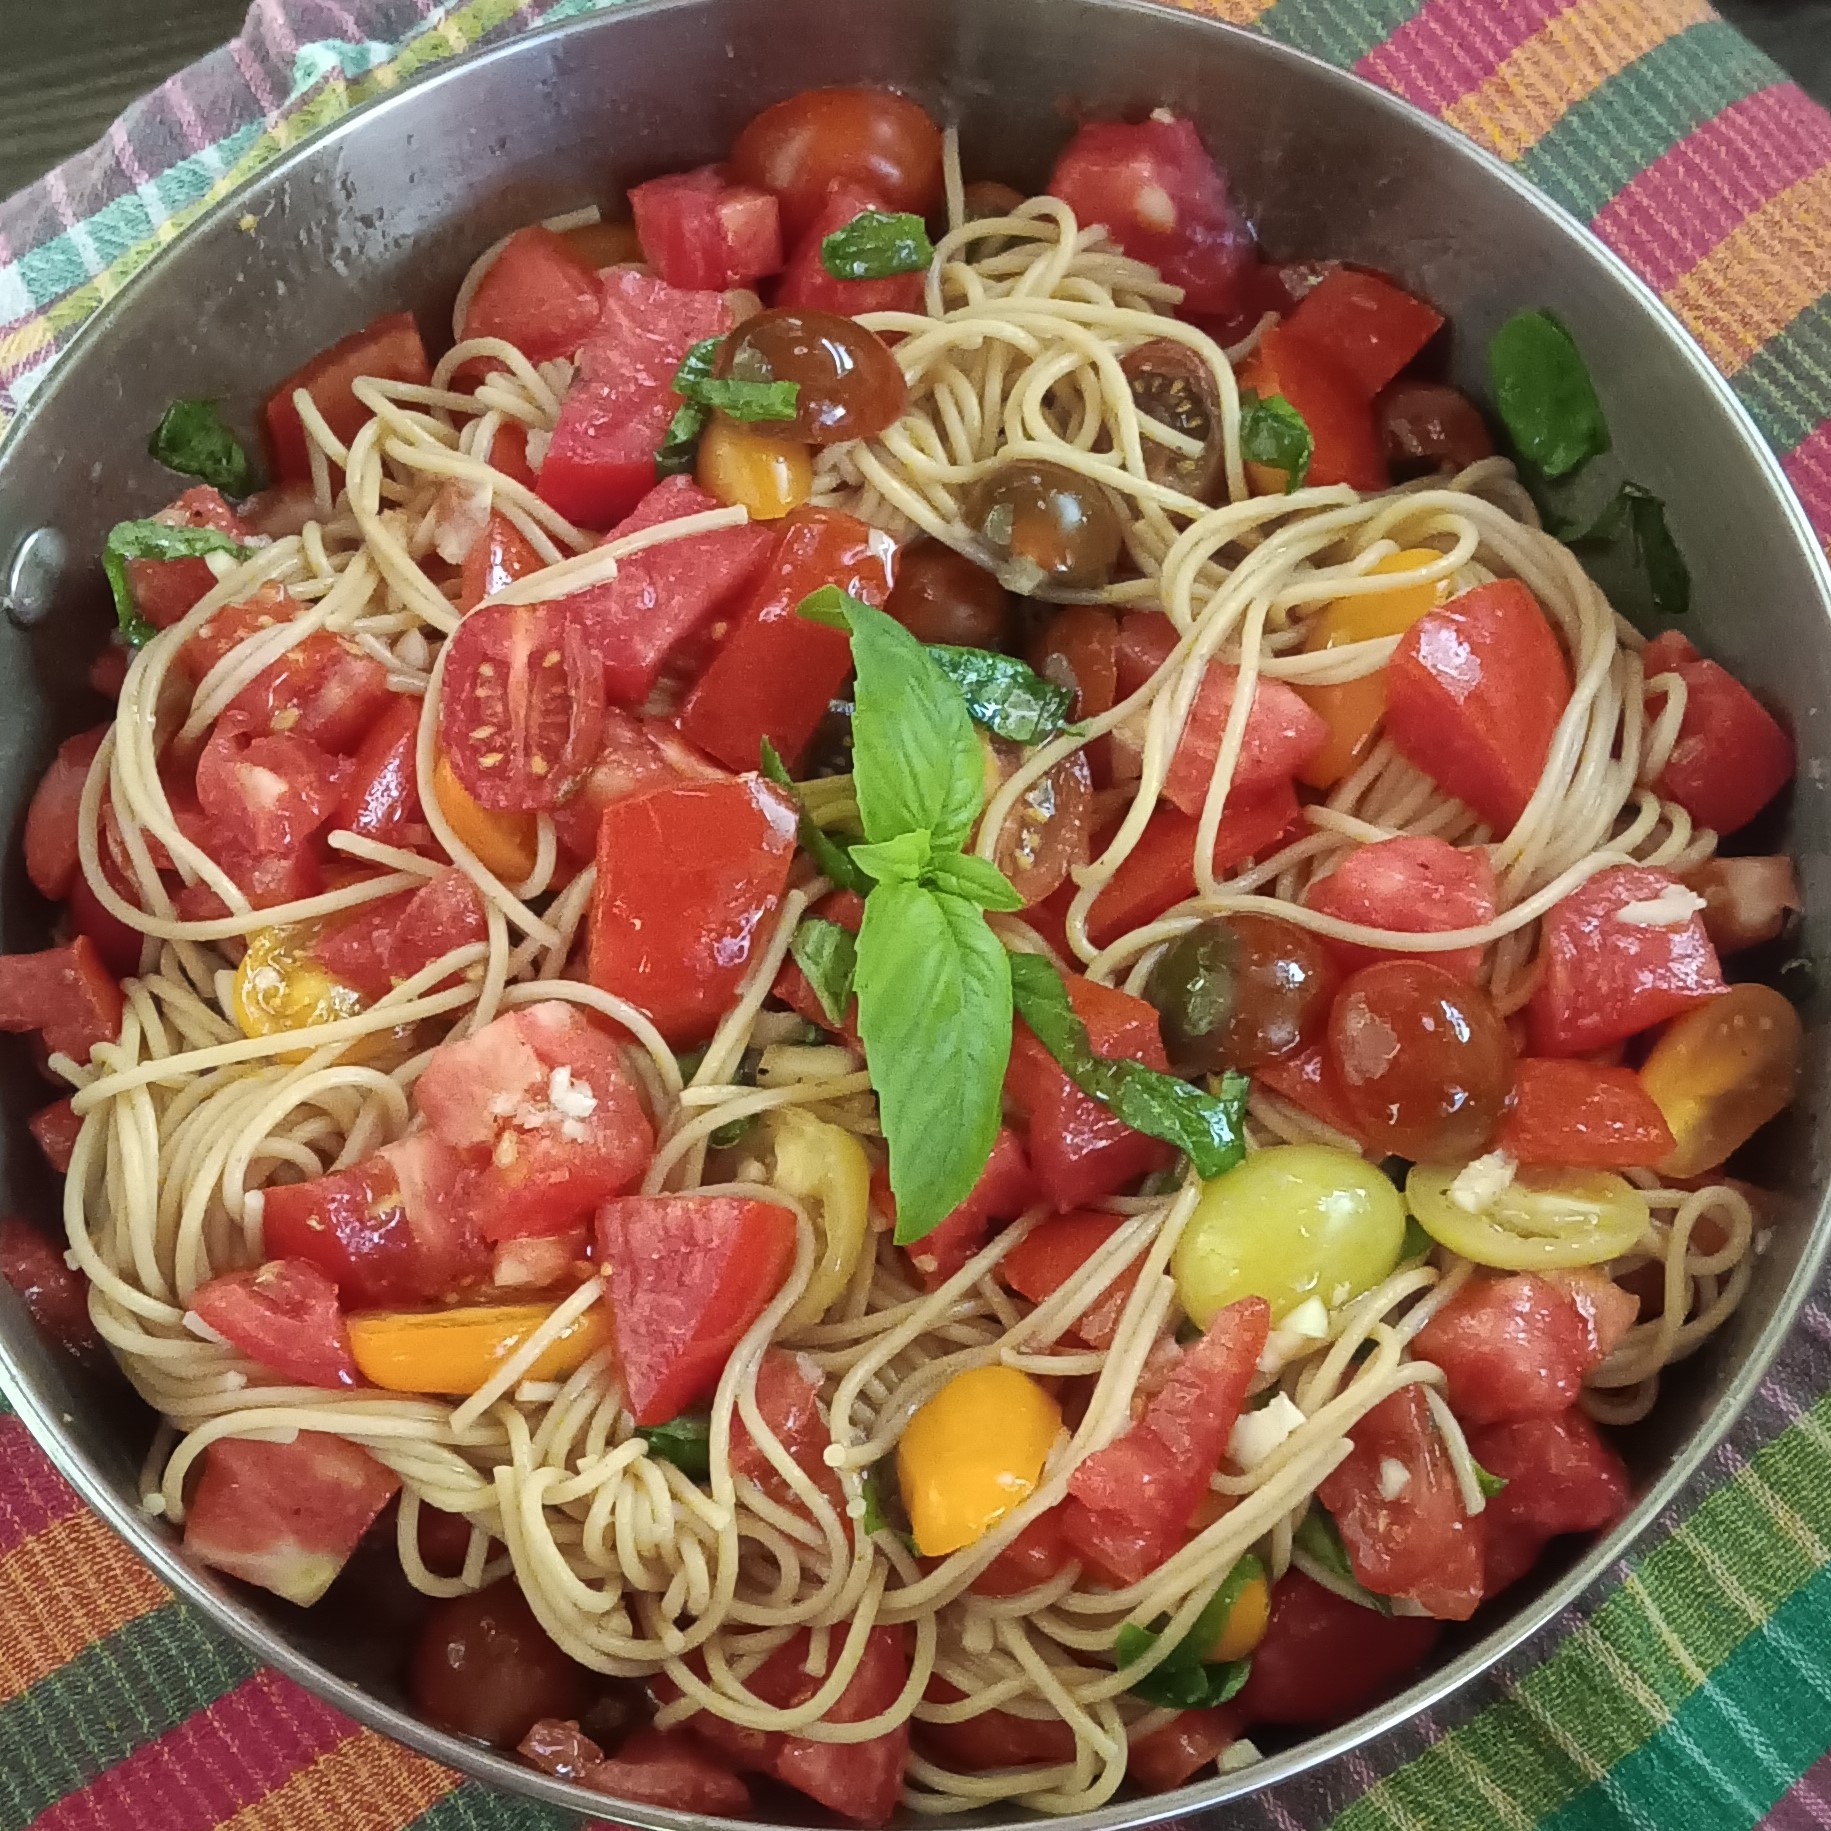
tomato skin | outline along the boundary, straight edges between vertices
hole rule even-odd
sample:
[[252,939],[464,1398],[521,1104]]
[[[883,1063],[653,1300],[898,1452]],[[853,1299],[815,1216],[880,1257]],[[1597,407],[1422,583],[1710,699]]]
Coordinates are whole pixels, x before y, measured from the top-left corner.
[[728,781],[728,773],[705,760],[668,724],[657,718],[635,716],[619,707],[607,706],[598,755],[573,795],[552,814],[558,844],[567,855],[583,864],[594,861],[603,812],[615,802],[654,787],[682,781]]
[[[772,995],[788,1005],[806,1020],[833,1034],[834,1027],[797,962],[791,956],[785,959],[772,988]],[[809,911],[812,916],[834,923],[856,936],[862,926],[863,900],[853,891],[838,890],[827,893]],[[843,1022],[837,1032],[856,1046],[860,1046],[857,1029],[857,1003],[854,997],[849,1000]]]
[[430,368],[412,313],[401,312],[382,316],[318,354],[280,384],[267,399],[263,420],[274,483],[310,485],[309,441],[292,399],[296,390],[305,389],[332,432],[346,445],[371,415],[353,393],[353,382],[366,376],[424,384],[430,379]]
[[338,1302],[337,1287],[325,1273],[308,1260],[270,1259],[252,1269],[223,1274],[196,1288],[189,1309],[240,1351],[290,1381],[329,1388],[352,1388],[362,1383],[350,1353],[348,1333]]
[[1403,479],[1444,469],[1457,472],[1493,454],[1493,441],[1482,415],[1468,397],[1447,384],[1403,377],[1388,387],[1374,403],[1386,462],[1395,477]]
[[662,1423],[711,1395],[733,1347],[781,1287],[794,1261],[796,1220],[789,1208],[735,1196],[623,1196],[606,1202],[596,1212],[598,1259],[608,1269],[618,1295],[613,1320],[614,1353],[632,1415],[642,1425]]
[[539,1719],[579,1717],[590,1701],[591,1675],[562,1652],[541,1627],[512,1575],[476,1592],[436,1601],[427,1614],[414,1650],[408,1686],[417,1710],[440,1727],[504,1748],[514,1748]]
[[1248,1725],[1311,1726],[1343,1721],[1395,1691],[1431,1650],[1441,1629],[1430,1617],[1386,1616],[1335,1594],[1293,1569],[1274,1587],[1269,1628],[1253,1655],[1252,1671],[1233,1708]]
[[1128,1583],[1138,1582],[1182,1544],[1190,1517],[1222,1455],[1269,1333],[1270,1307],[1261,1298],[1246,1298],[1219,1311],[1200,1341],[1178,1358],[1164,1386],[1149,1402],[1142,1417],[1105,1448],[1088,1457],[1071,1475],[1067,1499],[1062,1504],[1064,1537],[1078,1555]]
[[1360,1135],[1381,1151],[1419,1160],[1454,1162],[1480,1154],[1499,1122],[1513,1079],[1514,1051],[1510,1035],[1485,993],[1433,966],[1414,961],[1389,961],[1359,970],[1342,985],[1330,1014],[1327,1047],[1342,1099]]
[[1338,1074],[1325,1041],[1320,1040],[1284,1057],[1263,1063],[1254,1071],[1255,1080],[1313,1117],[1360,1144],[1366,1144],[1357,1118],[1345,1101]]
[[747,285],[780,269],[783,258],[778,200],[769,192],[751,185],[729,183],[719,166],[705,166],[689,172],[666,175],[631,187],[629,200],[642,253],[664,281],[676,287],[715,290]]
[[[1093,795],[1088,758],[1084,749],[1061,758],[1041,779],[1031,784],[1012,807],[1000,829],[994,860],[1027,908],[1045,901],[1069,880],[1075,868],[1089,862]],[[1017,747],[992,743],[1002,775],[1007,759],[1016,767]]]
[[786,517],[775,549],[749,601],[683,706],[677,721],[680,731],[705,753],[733,770],[754,769],[762,740],[767,737],[791,772],[797,769],[832,698],[851,670],[850,644],[844,632],[800,618],[795,612],[804,596],[828,583],[881,610],[890,593],[893,544],[881,533],[840,511],[803,508]]
[[1303,297],[1283,323],[1288,335],[1323,350],[1364,395],[1371,398],[1395,379],[1444,324],[1441,314],[1379,274],[1341,265],[1327,274]]
[[391,695],[389,704],[358,747],[332,825],[377,841],[417,849],[429,841],[417,783],[417,742],[422,702],[412,695]]
[[[1371,1592],[1414,1600],[1436,1619],[1466,1620],[1483,1598],[1482,1536],[1465,1514],[1448,1453],[1419,1388],[1414,1384],[1382,1400],[1353,1427],[1351,1453],[1318,1487],[1317,1497],[1333,1516],[1357,1578]],[[1409,1474],[1402,1491],[1389,1500],[1381,1492],[1382,1467],[1394,1460]]]
[[795,846],[796,812],[781,792],[755,775],[724,782],[683,782],[630,796],[607,806],[601,821],[589,940],[590,981],[644,1009],[673,1047],[688,1047],[709,1037],[734,996],[783,894]]
[[[1302,417],[1312,436],[1312,452],[1305,485],[1345,484],[1364,492],[1384,490],[1389,481],[1371,404],[1333,358],[1301,338],[1293,338],[1283,324],[1270,327],[1240,372],[1240,384],[1264,398],[1281,395]],[[1285,486],[1280,473],[1273,472],[1278,489]]]
[[197,795],[203,812],[230,846],[258,858],[296,853],[334,814],[351,766],[307,738],[287,732],[254,736],[239,719],[226,714],[217,724],[197,761]]
[[[824,1451],[832,1440],[829,1426],[819,1410],[818,1397],[824,1376],[816,1362],[773,1346],[762,1355],[756,1377],[756,1399],[759,1413],[794,1461],[837,1508],[843,1508],[843,1499],[836,1472],[825,1462]],[[785,1479],[767,1457],[738,1412],[733,1414],[730,1459],[733,1471],[755,1481],[782,1505],[800,1505]]]
[[183,1535],[186,1551],[207,1564],[265,1588],[303,1607],[320,1599],[369,1526],[400,1487],[399,1478],[360,1447],[324,1432],[302,1431],[291,1444],[222,1437],[205,1449],[200,1477],[186,1506]]
[[1673,1148],[1673,1135],[1662,1113],[1633,1070],[1572,1059],[1526,1057],[1517,1064],[1512,1099],[1495,1139],[1495,1147],[1518,1163],[1566,1165],[1575,1168],[1621,1169],[1660,1164]]
[[749,1788],[686,1730],[644,1726],[635,1730],[612,1755],[593,1764],[577,1777],[581,1785],[614,1798],[698,1814],[747,1817],[753,1805]]
[[[157,629],[164,629],[181,620],[218,582],[203,557],[172,560],[131,559],[126,562],[127,585],[137,610]],[[152,519],[174,526],[211,527],[241,542],[254,530],[215,488],[199,485],[187,490]]]
[[[904,1249],[925,1290],[937,1290],[986,1245],[993,1223],[1013,1220],[1037,1201],[1036,1183],[1021,1139],[1009,1127],[1000,1127],[985,1165],[964,1200],[929,1233]],[[894,1214],[894,1200],[886,1196],[887,1204]]]
[[470,297],[460,334],[461,340],[495,338],[512,343],[534,364],[573,355],[598,322],[602,296],[595,270],[580,258],[560,234],[536,224],[513,232]]
[[[465,614],[519,579],[542,569],[546,562],[513,522],[498,512],[492,510],[482,536],[474,541],[462,564],[458,609]],[[496,459],[496,448],[492,447],[492,458]]]
[[118,1041],[124,1004],[119,987],[106,968],[92,940],[81,934],[64,946],[29,954],[0,955],[0,1031],[40,1031],[47,1050],[85,1062],[96,1043]]
[[1697,824],[1727,834],[1747,824],[1793,777],[1796,759],[1792,738],[1741,683],[1714,661],[1701,658],[1689,642],[1677,632],[1666,632],[1647,645],[1642,657],[1645,678],[1675,671],[1687,687],[1686,706],[1671,754],[1654,786],[1657,792],[1683,806]]
[[66,1097],[37,1110],[27,1120],[28,1127],[51,1167],[61,1175],[67,1173],[82,1121],[75,1115],[71,1100]]
[[1181,1711],[1171,1722],[1130,1742],[1126,1776],[1150,1794],[1170,1791],[1185,1785],[1239,1737],[1241,1716],[1235,1704]]
[[28,1220],[18,1215],[0,1216],[0,1277],[11,1287],[35,1324],[58,1342],[78,1352],[100,1344],[88,1311],[88,1279],[66,1263],[60,1244],[56,1244]]
[[730,164],[734,179],[772,192],[780,204],[784,232],[800,238],[835,184],[854,183],[875,190],[884,210],[930,215],[941,201],[941,136],[934,122],[918,104],[885,88],[833,87],[802,92],[764,109],[743,128],[732,145]]
[[[1026,1120],[1029,1157],[1044,1196],[1059,1210],[1082,1206],[1114,1193],[1171,1161],[1170,1147],[1131,1128],[1076,1087],[1021,1020],[1015,1026],[1005,1085],[1007,1097]],[[1141,1062],[1160,1071],[1168,1071],[1155,1010],[1143,1000],[1072,974],[1065,979],[1069,1001],[1097,1055]]]
[[[79,872],[71,881],[66,901],[66,911],[73,936],[85,936],[93,943],[104,967],[119,980],[138,974],[143,951],[143,936],[104,906],[84,875]],[[131,906],[138,900],[105,850],[102,856],[102,873]]]
[[[633,553],[620,562],[615,578],[564,599],[603,670],[605,697],[610,701],[636,705],[651,692],[670,654],[733,606],[756,583],[776,541],[768,528],[747,524],[687,538]],[[688,516],[718,508],[720,504],[687,476],[667,477],[648,492],[610,537],[617,539]]]
[[472,882],[453,866],[427,879],[420,888],[372,902],[315,936],[308,950],[309,956],[332,975],[355,988],[364,997],[373,1001],[455,948],[484,941],[487,931],[482,901]]
[[1490,1499],[1480,1521],[1487,1543],[1487,1594],[1494,1594],[1528,1570],[1547,1540],[1565,1533],[1602,1531],[1626,1514],[1633,1490],[1623,1460],[1581,1411],[1573,1407],[1558,1413],[1491,1425],[1467,1434],[1471,1453],[1484,1468],[1508,1484]]
[[1445,1396],[1458,1419],[1471,1426],[1556,1414],[1575,1402],[1584,1378],[1607,1357],[1636,1316],[1637,1299],[1595,1272],[1550,1275],[1529,1273],[1473,1277],[1421,1330],[1412,1345],[1416,1358],[1435,1362],[1446,1374]]
[[[1457,848],[1435,837],[1405,835],[1354,847],[1329,875],[1308,885],[1303,898],[1306,907],[1358,924],[1408,933],[1429,933],[1484,926],[1495,918],[1496,907],[1494,874],[1485,849]],[[1404,954],[1331,939],[1325,943],[1345,973],[1379,961],[1422,960],[1471,983],[1477,977],[1484,949],[1476,946],[1427,954]]]
[[1386,731],[1401,754],[1501,834],[1513,827],[1536,789],[1556,729],[1571,696],[1570,674],[1561,646],[1529,589],[1515,580],[1501,580],[1472,589],[1418,620],[1402,637],[1387,665]]
[[64,740],[34,792],[26,817],[23,842],[27,875],[40,894],[53,901],[64,900],[79,869],[77,840],[78,812],[87,775],[110,728],[103,725]]
[[[1001,1282],[1031,1302],[1039,1305],[1071,1278],[1124,1223],[1121,1216],[1094,1211],[1072,1211],[1044,1220],[1002,1258],[996,1272]],[[1071,1331],[1092,1348],[1110,1347],[1121,1313],[1136,1282],[1142,1251],[1074,1321]]]
[[457,1155],[429,1134],[415,1134],[346,1169],[302,1183],[270,1185],[263,1194],[263,1242],[267,1257],[310,1260],[332,1278],[351,1307],[391,1307],[444,1297],[482,1273],[488,1262],[482,1244],[468,1226],[459,1200],[465,1169]]
[[866,211],[889,211],[881,192],[873,186],[842,181],[834,185],[799,238],[794,242],[774,290],[773,303],[779,308],[823,311],[850,317],[881,311],[921,311],[925,280],[921,273],[896,274],[879,279],[852,280],[836,278],[825,270],[820,253],[824,238]]
[[1224,313],[1235,303],[1254,255],[1253,234],[1230,196],[1226,176],[1207,152],[1190,120],[1149,118],[1139,123],[1094,122],[1083,125],[1057,158],[1047,190],[1067,203],[1083,226],[1102,222],[1123,252],[1158,269],[1165,280],[1184,288],[1183,309],[1195,313]]
[[1533,1054],[1568,1057],[1605,1048],[1718,996],[1725,989],[1719,963],[1703,924],[1695,916],[1673,925],[1642,925],[1616,920],[1616,912],[1631,904],[1661,899],[1677,881],[1664,871],[1624,865],[1597,873],[1560,902],[1544,918],[1541,933],[1542,976],[1526,1009]]
[[540,497],[578,526],[604,530],[624,518],[656,482],[654,454],[679,403],[670,386],[680,362],[694,342],[723,335],[731,326],[730,311],[720,292],[679,289],[634,270],[616,270],[602,277],[604,301],[598,327],[580,348],[578,372],[563,405],[538,475]]

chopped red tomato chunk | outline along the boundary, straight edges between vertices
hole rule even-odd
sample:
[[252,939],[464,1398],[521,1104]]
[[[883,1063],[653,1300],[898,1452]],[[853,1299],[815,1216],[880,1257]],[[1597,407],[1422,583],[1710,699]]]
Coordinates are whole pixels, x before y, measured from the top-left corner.
[[709,166],[685,173],[672,174],[634,186],[628,196],[643,254],[665,282],[679,288],[719,290],[749,285],[783,266],[783,247],[778,203],[769,191],[730,182],[721,167]]
[[598,324],[602,298],[596,272],[574,252],[562,235],[537,224],[515,231],[498,252],[468,301],[460,331],[462,340],[493,338],[511,343],[534,364],[573,355]]
[[645,790],[684,781],[723,781],[728,774],[705,759],[665,719],[636,715],[615,706],[606,707],[597,757],[572,795],[552,815],[557,840],[566,854],[584,864],[595,860],[600,823],[606,809],[614,803]]
[[[844,1505],[836,1472],[825,1461],[824,1452],[832,1440],[829,1426],[819,1410],[818,1397],[823,1379],[822,1370],[810,1358],[772,1347],[765,1351],[758,1365],[755,1390],[758,1413],[794,1462],[837,1509]],[[751,1478],[782,1505],[797,1505],[793,1489],[753,1436],[739,1411],[733,1417],[730,1458],[734,1473]]]
[[[1283,397],[1304,421],[1312,440],[1310,462],[1303,481],[1306,486],[1345,484],[1362,491],[1384,490],[1389,481],[1380,436],[1371,403],[1332,355],[1293,335],[1282,323],[1267,330],[1240,373],[1240,384],[1262,398]],[[1274,469],[1259,488],[1286,488],[1290,481]]]
[[373,723],[357,750],[332,825],[380,842],[416,849],[430,842],[418,788],[417,743],[422,701],[414,695],[390,695],[387,707]]
[[[932,1230],[905,1250],[925,1290],[937,1290],[985,1246],[995,1222],[1006,1222],[1020,1215],[1037,1200],[1036,1183],[1021,1139],[1007,1127],[1000,1127],[985,1165],[965,1199]],[[885,1189],[881,1203],[894,1214],[894,1200]]]
[[402,312],[384,316],[320,353],[280,384],[267,400],[263,417],[275,483],[310,485],[309,441],[293,399],[295,392],[305,390],[333,435],[346,446],[372,415],[353,392],[353,383],[365,377],[425,384],[431,374],[419,332],[410,313]]
[[319,964],[369,999],[378,998],[454,949],[484,941],[487,931],[482,901],[472,881],[456,868],[447,868],[427,880],[419,889],[372,902],[314,938],[308,951]]
[[70,944],[36,953],[0,955],[0,1031],[41,1031],[47,1049],[86,1062],[95,1044],[119,1039],[123,996],[88,936],[80,935]]
[[[498,512],[492,511],[481,535],[471,545],[463,560],[457,609],[466,614],[516,581],[542,569],[547,562],[514,523]],[[500,465],[501,434],[492,450],[492,461]]]
[[1269,1332],[1270,1310],[1264,1299],[1250,1296],[1220,1310],[1199,1342],[1184,1352],[1137,1422],[1075,1469],[1063,1507],[1063,1534],[1079,1556],[1127,1583],[1140,1581],[1183,1543],[1190,1516],[1219,1463]]
[[[217,583],[216,575],[202,556],[171,560],[129,559],[124,566],[129,592],[138,613],[157,629],[168,628],[182,619]],[[188,489],[152,519],[173,526],[214,528],[240,543],[254,530],[217,490],[204,485]]]
[[1319,1041],[1285,1056],[1261,1064],[1253,1070],[1254,1080],[1336,1131],[1352,1139],[1360,1139],[1359,1126],[1341,1090],[1338,1071],[1326,1044]]
[[62,901],[68,894],[79,867],[77,834],[80,803],[89,771],[110,728],[99,726],[64,740],[36,788],[27,812],[23,842],[27,875],[37,890],[52,901]]
[[1554,1414],[1493,1424],[1469,1433],[1469,1450],[1480,1465],[1507,1485],[1489,1500],[1480,1521],[1486,1541],[1488,1595],[1493,1594],[1527,1572],[1548,1540],[1566,1533],[1600,1531],[1623,1517],[1631,1499],[1631,1482],[1623,1461],[1582,1412],[1573,1407]]
[[684,782],[631,795],[607,806],[600,824],[597,877],[590,918],[591,982],[646,1011],[670,1044],[681,1048],[707,1039],[735,996],[782,896],[795,845],[796,815],[786,796],[755,775],[724,781]]
[[614,1350],[628,1405],[638,1425],[662,1423],[710,1396],[736,1343],[779,1290],[792,1265],[797,1242],[794,1212],[772,1203],[727,1196],[659,1195],[616,1198],[599,1207],[596,1222],[598,1257],[612,1281]]
[[0,1219],[0,1277],[11,1287],[37,1326],[56,1340],[79,1351],[95,1345],[99,1340],[88,1312],[88,1281],[65,1261],[62,1247],[21,1215],[7,1215]]
[[1576,1168],[1620,1169],[1659,1164],[1671,1153],[1675,1142],[1663,1114],[1631,1069],[1571,1059],[1529,1057],[1517,1062],[1512,1097],[1493,1146],[1517,1163],[1561,1165]]
[[1599,872],[1561,901],[1545,916],[1541,933],[1542,974],[1526,1011],[1533,1052],[1562,1057],[1603,1049],[1703,1003],[1725,989],[1716,953],[1682,886],[1665,871],[1623,865]]
[[862,212],[886,209],[878,192],[849,182],[834,185],[809,227],[793,245],[773,295],[777,307],[825,311],[852,317],[879,311],[921,312],[924,282],[922,273],[898,274],[878,279],[853,280],[837,278],[826,270],[820,254],[825,237],[849,223]]
[[594,1762],[572,1778],[592,1790],[615,1798],[689,1813],[733,1817],[748,1816],[753,1801],[745,1782],[685,1730],[664,1730],[648,1724],[635,1730],[609,1757]]
[[1238,1738],[1242,1719],[1238,1708],[1232,1704],[1182,1711],[1167,1723],[1130,1741],[1126,1776],[1149,1793],[1164,1793],[1185,1785]]
[[[791,957],[784,961],[772,989],[772,995],[788,1005],[806,1020],[831,1032],[835,1028],[798,963]],[[863,899],[852,891],[832,891],[819,900],[809,912],[813,917],[833,923],[856,935],[862,925]],[[856,1025],[857,1001],[853,996],[849,1001],[838,1031],[856,1045],[859,1041]]]
[[196,1288],[189,1309],[208,1327],[241,1352],[289,1380],[320,1387],[353,1387],[360,1384],[334,1282],[316,1265],[305,1259],[270,1258],[255,1268],[219,1275]]
[[81,1124],[70,1099],[66,1097],[34,1112],[26,1122],[51,1167],[60,1174],[67,1173]]
[[[1080,1270],[1125,1222],[1121,1216],[1093,1211],[1078,1211],[1058,1215],[1042,1222],[1000,1260],[996,1273],[1002,1282],[1034,1304],[1041,1304]],[[1135,1284],[1142,1259],[1142,1251],[1072,1323],[1072,1332],[1094,1349],[1111,1346],[1121,1314]]]
[[1322,277],[1302,298],[1285,321],[1285,332],[1324,351],[1369,399],[1396,378],[1444,324],[1441,314],[1375,272],[1339,265]]
[[[1353,848],[1330,873],[1307,888],[1302,899],[1309,908],[1364,926],[1408,933],[1433,933],[1480,927],[1492,921],[1496,912],[1495,877],[1485,849],[1458,848],[1434,837],[1405,835]],[[1479,972],[1483,949],[1479,946],[1422,954],[1399,953],[1330,938],[1326,944],[1346,973],[1382,960],[1418,958],[1471,982]]]
[[335,812],[352,766],[306,737],[287,732],[256,736],[242,720],[229,713],[219,719],[197,762],[196,791],[203,813],[232,847],[252,857],[295,855]]
[[[286,735],[305,739],[338,754],[355,752],[395,699],[382,663],[321,630],[306,636],[260,673],[230,701],[224,718],[241,720],[254,734]],[[288,615],[296,606],[289,603],[281,607]]]

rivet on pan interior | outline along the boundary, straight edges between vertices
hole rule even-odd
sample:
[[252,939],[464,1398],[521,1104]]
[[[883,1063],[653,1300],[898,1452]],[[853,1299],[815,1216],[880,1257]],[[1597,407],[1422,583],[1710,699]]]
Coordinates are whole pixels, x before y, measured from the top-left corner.
[[11,621],[21,628],[33,627],[50,613],[68,552],[64,538],[53,528],[41,527],[28,534],[20,543],[7,570],[5,587],[0,602]]

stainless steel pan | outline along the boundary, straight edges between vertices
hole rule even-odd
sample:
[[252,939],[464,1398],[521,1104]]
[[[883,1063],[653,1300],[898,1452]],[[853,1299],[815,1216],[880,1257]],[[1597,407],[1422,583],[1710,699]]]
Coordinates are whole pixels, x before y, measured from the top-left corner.
[[[97,552],[109,524],[167,501],[174,483],[145,456],[146,435],[173,395],[226,396],[245,435],[267,386],[342,333],[405,301],[439,337],[458,278],[479,247],[527,219],[619,194],[633,180],[721,156],[735,129],[762,104],[810,85],[863,80],[903,86],[961,128],[968,172],[1038,185],[1075,115],[1168,105],[1193,116],[1228,167],[1272,253],[1343,255],[1395,271],[1453,316],[1457,379],[1479,391],[1486,335],[1516,307],[1549,304],[1570,325],[1598,378],[1626,470],[1664,495],[1696,578],[1696,639],[1786,713],[1802,745],[1788,840],[1803,866],[1808,950],[1822,959],[1831,925],[1826,699],[1831,673],[1831,577],[1775,462],[1719,377],[1647,290],[1571,220],[1452,132],[1348,75],[1205,19],[1121,0],[646,0],[467,60],[353,115],[295,149],[189,231],[105,306],[40,389],[0,454],[0,582],[9,580],[11,621],[0,623],[0,675],[12,688],[0,735],[0,800],[12,835],[55,740],[103,713],[81,683],[107,623]],[[1447,1657],[1405,1693],[1350,1725],[1172,1797],[1114,1805],[1084,1822],[1116,1826],[1198,1813],[1338,1755],[1469,1680],[1583,1592],[1726,1434],[1772,1360],[1825,1252],[1825,1123],[1817,1105],[1831,1039],[1818,1009],[1809,1013],[1808,1095],[1774,1144],[1764,1175],[1794,1199],[1740,1313],[1702,1355],[1671,1378],[1658,1411],[1626,1443],[1643,1498],[1618,1530],[1446,1640]],[[585,1810],[594,1798],[423,1726],[407,1711],[399,1684],[403,1623],[369,1605],[298,1611],[197,1568],[135,1499],[152,1421],[116,1378],[78,1370],[40,1341],[9,1293],[0,1299],[0,1384],[66,1475],[172,1586],[268,1660],[364,1722],[490,1783]],[[6,1197],[51,1222],[57,1195],[21,1122],[47,1096],[17,1044],[4,1049]],[[42,945],[48,921],[11,847],[0,880],[0,944]],[[619,1805],[617,1817],[655,1826],[690,1822],[665,1812]]]

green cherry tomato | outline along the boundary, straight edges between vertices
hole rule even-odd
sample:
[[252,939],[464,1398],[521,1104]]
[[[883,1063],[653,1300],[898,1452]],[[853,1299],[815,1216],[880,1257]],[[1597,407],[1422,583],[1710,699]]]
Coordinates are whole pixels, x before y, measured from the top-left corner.
[[1405,1235],[1405,1208],[1396,1189],[1377,1167],[1352,1154],[1325,1146],[1285,1145],[1259,1151],[1208,1184],[1173,1254],[1171,1267],[1183,1308],[1204,1329],[1220,1309],[1250,1294],[1266,1298],[1277,1320],[1314,1295],[1332,1309],[1381,1283],[1398,1265]]

